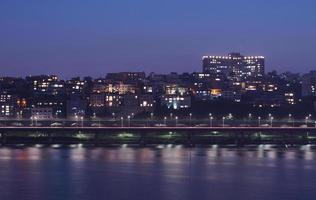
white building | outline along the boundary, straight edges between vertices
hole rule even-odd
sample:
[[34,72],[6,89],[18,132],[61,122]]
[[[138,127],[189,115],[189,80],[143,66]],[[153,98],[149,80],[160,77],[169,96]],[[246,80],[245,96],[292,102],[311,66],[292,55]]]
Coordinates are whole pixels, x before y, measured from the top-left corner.
[[5,92],[4,92],[0,94],[0,117],[12,117],[16,116],[17,108],[17,104],[16,100],[17,100],[15,96],[7,93]]
[[53,118],[53,109],[50,107],[44,108],[46,107],[42,107],[38,108],[32,108],[31,111],[31,116],[32,118],[40,120],[51,119]]
[[161,97],[161,104],[166,106],[171,109],[177,109],[190,108],[191,106],[191,96],[189,95],[179,96],[181,95],[165,95]]

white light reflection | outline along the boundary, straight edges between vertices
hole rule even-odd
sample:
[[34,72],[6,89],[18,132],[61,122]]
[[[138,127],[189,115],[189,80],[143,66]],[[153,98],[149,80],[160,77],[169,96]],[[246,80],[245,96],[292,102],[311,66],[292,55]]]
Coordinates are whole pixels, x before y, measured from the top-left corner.
[[297,156],[296,152],[292,151],[286,151],[285,154],[285,158],[289,160],[293,160],[297,158]]
[[301,146],[301,148],[299,148],[303,151],[310,151],[311,150],[311,146],[312,145],[309,144]]
[[50,146],[53,148],[58,148],[62,145],[58,144],[54,144]]
[[307,160],[313,160],[314,158],[314,153],[311,148],[312,146],[309,144],[305,145],[304,144],[301,148],[302,151],[304,151],[304,159]]
[[27,150],[26,159],[29,160],[40,160],[42,159],[41,152],[42,154],[42,150],[38,148],[28,148]]
[[71,151],[70,156],[71,160],[77,161],[81,161],[85,159],[85,155],[86,151],[84,148],[76,148],[69,150]]
[[183,148],[183,145],[176,145],[175,148],[178,149],[179,149]]
[[3,160],[9,160],[13,159],[12,153],[13,153],[12,149],[6,148],[1,148],[0,151],[0,159]]

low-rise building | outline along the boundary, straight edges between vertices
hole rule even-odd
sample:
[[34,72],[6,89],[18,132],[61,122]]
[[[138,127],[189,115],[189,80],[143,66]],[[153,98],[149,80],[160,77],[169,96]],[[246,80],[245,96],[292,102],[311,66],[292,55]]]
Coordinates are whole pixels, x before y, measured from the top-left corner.
[[141,109],[141,110],[148,111],[152,112],[154,110],[155,102],[153,95],[149,94],[142,94],[144,95],[140,95],[139,100],[139,105]]
[[37,120],[48,120],[53,118],[53,109],[50,107],[35,107],[31,109],[31,118]]
[[166,106],[169,109],[175,109],[175,110],[179,109],[190,108],[191,106],[191,96],[189,95],[181,95],[183,96],[177,95],[163,95],[161,98],[161,104],[162,106]]
[[302,95],[303,97],[310,96],[316,96],[316,71],[312,71],[308,73],[304,75],[303,74],[302,81]]
[[18,107],[17,103],[17,99],[15,95],[10,94],[6,92],[1,92],[0,95],[0,117],[13,117],[17,116]]
[[85,116],[86,112],[86,101],[84,99],[77,97],[73,98],[69,98],[71,99],[67,100],[67,105],[66,114],[67,118],[74,118],[76,116]]

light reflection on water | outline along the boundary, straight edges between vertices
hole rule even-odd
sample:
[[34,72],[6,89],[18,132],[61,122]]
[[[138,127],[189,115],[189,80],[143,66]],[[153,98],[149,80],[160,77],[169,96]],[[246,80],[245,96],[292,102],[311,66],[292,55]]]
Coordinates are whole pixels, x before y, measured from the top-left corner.
[[68,147],[53,145],[47,148],[36,144],[34,147],[0,148],[0,199],[68,199],[72,200],[77,199],[177,199],[315,199],[316,165],[315,159],[316,147],[309,145],[284,149],[274,147],[270,145],[263,145],[238,148],[230,148],[213,145],[208,148],[186,148],[180,145],[161,145],[151,148],[132,148],[126,145],[116,148],[88,148],[81,145],[72,145]]

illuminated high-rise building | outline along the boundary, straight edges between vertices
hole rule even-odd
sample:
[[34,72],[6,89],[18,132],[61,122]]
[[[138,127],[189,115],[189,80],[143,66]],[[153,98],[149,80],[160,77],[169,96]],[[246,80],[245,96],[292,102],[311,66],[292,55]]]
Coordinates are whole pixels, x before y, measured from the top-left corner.
[[224,76],[228,78],[235,79],[244,79],[250,77],[254,78],[258,78],[263,76],[265,71],[265,60],[263,56],[244,56],[239,53],[231,53],[226,56],[203,56],[202,61],[203,59],[203,73],[208,73],[214,76]]

